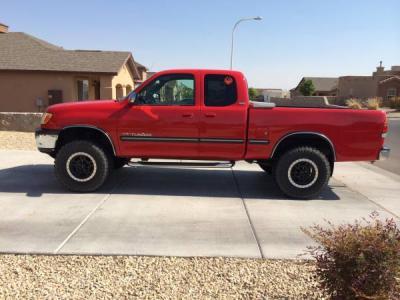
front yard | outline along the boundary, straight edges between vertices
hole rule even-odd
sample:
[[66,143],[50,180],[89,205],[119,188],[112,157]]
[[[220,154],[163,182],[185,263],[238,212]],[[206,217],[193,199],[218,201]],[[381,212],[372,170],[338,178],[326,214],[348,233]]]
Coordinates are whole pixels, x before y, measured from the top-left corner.
[[0,131],[0,149],[13,150],[36,150],[35,138],[33,132],[27,132],[5,131]]
[[0,298],[51,298],[70,299],[101,298],[116,299],[138,297],[142,299],[248,299],[324,299],[323,295],[318,289],[312,277],[314,267],[313,263],[293,260],[278,260],[215,258],[136,257],[132,256],[69,256],[1,255],[0,260]]

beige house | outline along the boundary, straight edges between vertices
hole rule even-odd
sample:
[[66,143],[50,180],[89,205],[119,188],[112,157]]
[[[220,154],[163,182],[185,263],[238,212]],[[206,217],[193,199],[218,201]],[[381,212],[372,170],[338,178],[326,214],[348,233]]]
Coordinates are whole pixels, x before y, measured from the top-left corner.
[[338,97],[342,99],[349,98],[356,98],[365,99],[375,97],[381,98],[385,101],[389,100],[393,97],[400,97],[400,66],[392,66],[390,70],[385,70],[381,61],[375,72],[373,72],[371,76],[347,76],[339,77],[338,93]]
[[126,95],[146,79],[146,68],[142,65],[135,62],[131,52],[86,50],[67,50],[22,32],[8,32],[8,26],[0,24],[0,111],[27,112],[43,111],[49,105],[62,102],[77,101],[92,99],[117,99]]
[[291,97],[294,98],[302,95],[299,90],[302,83],[306,80],[312,80],[313,83],[316,90],[314,96],[332,96],[332,102],[336,99],[338,104],[343,104],[345,100],[352,98],[365,99],[377,97],[383,99],[385,103],[394,97],[400,97],[400,66],[392,66],[390,70],[386,70],[382,65],[382,61],[380,64],[372,74],[371,76],[342,76],[338,78],[316,77],[303,77],[297,86],[297,87],[291,90]]
[[257,91],[258,97],[259,98],[263,101],[268,102],[272,99],[270,98],[289,98],[289,91],[287,90],[272,88],[256,88],[255,90]]

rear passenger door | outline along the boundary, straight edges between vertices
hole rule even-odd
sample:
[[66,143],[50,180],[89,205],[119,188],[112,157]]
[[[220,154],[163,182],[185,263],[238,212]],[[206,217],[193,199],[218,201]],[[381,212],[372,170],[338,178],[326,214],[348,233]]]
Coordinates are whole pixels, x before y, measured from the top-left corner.
[[234,76],[227,74],[205,74],[203,78],[203,101],[200,113],[200,134],[199,156],[208,159],[238,159],[242,158],[245,152],[247,109],[245,103],[245,99],[239,99],[238,95],[238,84]]

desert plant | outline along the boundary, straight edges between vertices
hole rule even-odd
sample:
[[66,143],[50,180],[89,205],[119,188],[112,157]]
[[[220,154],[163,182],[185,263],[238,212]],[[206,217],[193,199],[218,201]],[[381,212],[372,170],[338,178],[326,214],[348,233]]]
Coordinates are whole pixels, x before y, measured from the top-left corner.
[[400,273],[400,232],[393,219],[380,220],[378,213],[372,213],[368,219],[363,219],[352,224],[338,225],[327,222],[327,227],[315,225],[307,229],[301,228],[304,232],[316,241],[318,245],[309,247],[308,251],[316,260],[316,274],[322,288],[334,299],[399,299],[399,286],[398,277]]
[[380,99],[376,98],[369,98],[366,103],[367,108],[370,110],[378,110],[380,107],[381,103]]
[[346,100],[346,104],[349,108],[356,109],[362,109],[362,104],[360,100],[356,99],[348,99],[350,100]]

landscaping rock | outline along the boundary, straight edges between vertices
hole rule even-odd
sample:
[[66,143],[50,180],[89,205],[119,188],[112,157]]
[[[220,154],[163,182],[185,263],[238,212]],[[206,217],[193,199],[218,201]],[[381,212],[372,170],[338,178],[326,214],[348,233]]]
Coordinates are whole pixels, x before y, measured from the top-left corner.
[[323,299],[327,297],[317,288],[317,282],[313,279],[314,263],[309,261],[221,258],[197,258],[112,256],[69,256],[1,255],[0,260],[0,298],[20,298],[33,299],[49,298],[66,299],[77,298],[81,299],[94,298],[116,299],[127,298],[154,299],[314,299]]

